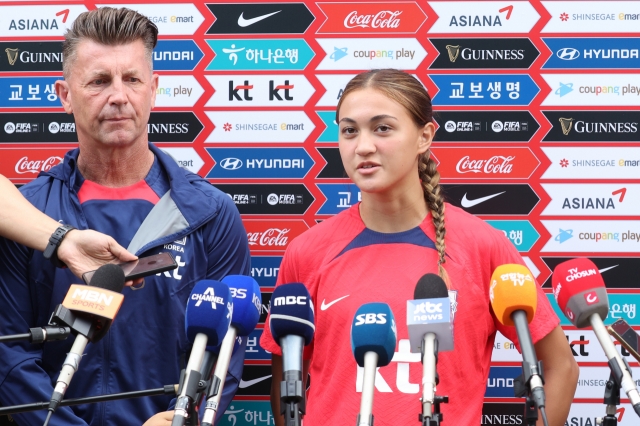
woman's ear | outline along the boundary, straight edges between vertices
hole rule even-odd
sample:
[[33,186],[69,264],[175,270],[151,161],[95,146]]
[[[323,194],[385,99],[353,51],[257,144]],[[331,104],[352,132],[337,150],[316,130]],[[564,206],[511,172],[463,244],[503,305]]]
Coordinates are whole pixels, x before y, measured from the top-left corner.
[[425,125],[422,129],[420,136],[419,144],[418,146],[420,155],[424,153],[430,148],[433,138],[435,134],[435,128],[434,124],[430,122]]

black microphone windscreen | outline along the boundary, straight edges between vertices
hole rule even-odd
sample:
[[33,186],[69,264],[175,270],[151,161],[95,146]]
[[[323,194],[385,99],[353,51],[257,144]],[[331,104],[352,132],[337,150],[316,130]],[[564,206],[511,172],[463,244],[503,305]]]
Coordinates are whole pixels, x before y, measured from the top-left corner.
[[89,284],[91,286],[102,288],[119,293],[121,293],[125,283],[125,276],[121,267],[114,264],[105,264],[96,270]]
[[432,273],[429,273],[422,276],[419,280],[414,291],[414,300],[437,298],[443,298],[448,297],[448,291],[445,283],[440,276]]

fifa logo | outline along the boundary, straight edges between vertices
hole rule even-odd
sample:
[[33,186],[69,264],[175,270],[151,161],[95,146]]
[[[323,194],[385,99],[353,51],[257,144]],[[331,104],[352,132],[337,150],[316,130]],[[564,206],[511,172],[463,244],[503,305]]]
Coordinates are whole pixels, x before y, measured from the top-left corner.
[[19,49],[15,48],[6,48],[5,51],[7,54],[8,60],[10,65],[13,66],[17,60]]
[[573,118],[561,118],[559,119],[562,129],[562,131],[565,136],[569,134],[572,128],[572,124],[574,120]]
[[455,46],[451,45],[446,45],[446,48],[448,52],[449,58],[451,62],[455,62],[457,60],[460,50],[460,45]]

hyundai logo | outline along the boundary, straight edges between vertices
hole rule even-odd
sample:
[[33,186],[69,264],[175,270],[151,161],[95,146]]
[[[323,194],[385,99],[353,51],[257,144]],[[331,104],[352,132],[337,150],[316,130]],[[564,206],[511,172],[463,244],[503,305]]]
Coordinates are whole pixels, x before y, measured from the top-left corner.
[[243,163],[241,159],[235,158],[225,158],[220,162],[220,166],[225,169],[228,170],[236,170],[242,167]]
[[580,52],[577,49],[573,48],[563,48],[559,50],[558,50],[556,54],[558,58],[562,59],[563,60],[572,60],[576,59],[580,56]]

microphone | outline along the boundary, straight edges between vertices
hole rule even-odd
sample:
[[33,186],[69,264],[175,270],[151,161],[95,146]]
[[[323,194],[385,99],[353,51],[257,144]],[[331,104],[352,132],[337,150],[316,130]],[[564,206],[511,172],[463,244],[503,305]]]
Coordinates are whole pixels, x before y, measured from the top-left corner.
[[241,275],[231,275],[223,278],[222,282],[228,285],[233,301],[233,310],[231,318],[231,324],[223,340],[212,380],[207,397],[207,401],[203,417],[202,426],[213,426],[216,414],[222,395],[224,384],[237,336],[247,337],[255,328],[259,320],[262,303],[259,284],[252,277]]
[[172,421],[172,426],[183,426],[188,416],[189,410],[195,399],[201,377],[200,371],[206,351],[216,351],[221,344],[223,336],[227,333],[233,309],[229,287],[224,283],[213,280],[200,280],[194,287],[187,302],[185,314],[185,329],[188,340],[194,343],[191,352],[185,371],[184,379],[181,384]]
[[372,413],[375,382],[376,368],[388,365],[391,361],[395,352],[397,337],[397,329],[393,314],[388,304],[384,303],[369,303],[361,306],[356,312],[351,328],[351,345],[354,356],[358,365],[364,368],[364,375],[360,411],[357,418],[357,426],[373,426],[374,418]]
[[587,258],[578,258],[561,263],[555,267],[552,278],[553,293],[560,308],[574,325],[580,329],[591,325],[608,359],[611,370],[627,395],[636,412],[640,417],[640,395],[632,378],[628,367],[616,350],[603,323],[604,319],[608,316],[609,308],[608,297],[603,279],[596,265]]
[[450,351],[454,349],[451,310],[451,306],[446,285],[440,276],[432,273],[421,276],[414,290],[414,300],[407,301],[407,326],[410,340],[411,352],[421,352],[423,367],[422,413],[419,421],[429,425],[432,418],[438,422],[442,419],[442,415],[439,411],[439,402],[448,402],[448,397],[436,397],[435,392],[439,379],[436,368],[438,351]]
[[310,345],[315,331],[313,302],[307,289],[302,283],[293,283],[277,286],[272,295],[269,322],[271,332],[274,339],[282,349],[283,371],[283,379],[280,390],[281,400],[280,414],[285,415],[285,425],[290,426],[297,426],[301,425],[300,413],[304,414],[304,392],[302,378],[303,370],[302,366],[303,346]]
[[529,389],[536,408],[540,409],[542,416],[546,418],[545,407],[544,381],[542,363],[538,361],[528,325],[533,320],[537,306],[537,284],[528,268],[519,264],[505,264],[496,268],[491,277],[490,294],[491,305],[496,317],[501,324],[515,327],[523,358],[523,371],[524,383]]
[[125,283],[124,273],[119,266],[112,264],[107,264],[102,266],[95,272],[94,277],[89,285],[72,284],[61,305],[58,305],[50,320],[50,324],[66,325],[77,336],[65,359],[54,389],[48,409],[49,412],[45,421],[46,425],[63,398],[73,376],[77,370],[86,346],[90,342],[97,342],[106,334],[123,301],[124,297],[121,293]]

